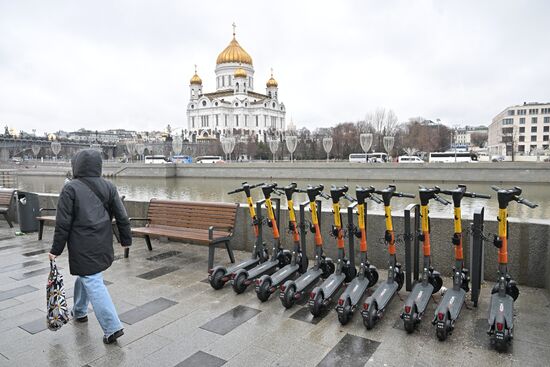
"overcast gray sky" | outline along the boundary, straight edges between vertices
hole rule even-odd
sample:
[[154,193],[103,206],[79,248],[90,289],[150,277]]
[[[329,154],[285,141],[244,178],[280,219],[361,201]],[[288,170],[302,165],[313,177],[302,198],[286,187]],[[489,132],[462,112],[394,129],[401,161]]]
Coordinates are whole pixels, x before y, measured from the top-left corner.
[[362,119],[368,111],[380,107],[393,108],[401,122],[418,115],[452,124],[486,124],[506,106],[527,101],[550,102],[550,1],[331,1],[326,3],[319,1],[102,1],[22,1],[0,0],[0,124],[28,131],[36,128],[38,132],[87,128],[162,129],[169,122],[175,127],[185,127],[189,80],[197,63],[205,92],[215,89],[214,73],[216,57],[230,42],[233,22],[237,23],[237,39],[254,60],[256,89],[262,93],[272,66],[279,85],[279,95],[296,125],[313,128]]

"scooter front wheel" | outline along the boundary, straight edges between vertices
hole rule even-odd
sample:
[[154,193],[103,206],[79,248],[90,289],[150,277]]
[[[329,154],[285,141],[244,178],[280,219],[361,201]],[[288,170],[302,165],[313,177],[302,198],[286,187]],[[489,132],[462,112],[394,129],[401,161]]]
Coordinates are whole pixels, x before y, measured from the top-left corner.
[[379,275],[376,268],[372,267],[369,270],[370,275],[368,287],[369,288],[373,286],[377,283],[379,279]]
[[322,274],[322,278],[325,279],[329,277],[330,275],[334,273],[335,269],[335,265],[333,261],[328,259],[320,265],[323,272]]
[[221,289],[225,285],[225,281],[223,281],[223,277],[225,276],[225,270],[220,268],[215,271],[211,276],[209,280],[209,282],[213,289],[217,290]]
[[272,284],[270,279],[265,279],[262,283],[257,291],[257,295],[258,299],[262,302],[266,302],[269,298],[271,294],[270,287],[271,289],[271,284]]
[[240,273],[233,281],[232,287],[237,294],[241,294],[242,293],[246,290],[247,286],[245,283],[247,277],[246,273]]

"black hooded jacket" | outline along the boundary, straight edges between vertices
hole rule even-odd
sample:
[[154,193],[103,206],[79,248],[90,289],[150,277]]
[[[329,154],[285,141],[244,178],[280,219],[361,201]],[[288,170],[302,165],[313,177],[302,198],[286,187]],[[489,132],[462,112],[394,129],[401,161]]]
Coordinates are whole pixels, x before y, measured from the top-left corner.
[[112,183],[101,178],[102,168],[102,160],[99,152],[90,149],[81,151],[75,155],[72,161],[74,179],[63,187],[57,206],[56,223],[53,244],[50,252],[57,256],[61,254],[66,244],[69,252],[70,273],[74,275],[91,275],[105,270],[112,264],[114,255],[111,217],[100,200],[88,186],[79,179],[84,179],[96,187],[105,199],[109,198],[111,212],[116,221],[122,245],[129,246],[132,240],[130,223],[124,206],[119,196],[116,188]]

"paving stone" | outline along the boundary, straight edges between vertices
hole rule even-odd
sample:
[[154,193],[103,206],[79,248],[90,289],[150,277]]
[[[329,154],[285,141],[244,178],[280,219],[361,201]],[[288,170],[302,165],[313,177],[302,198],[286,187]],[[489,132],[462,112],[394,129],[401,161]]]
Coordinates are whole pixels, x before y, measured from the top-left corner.
[[0,247],[0,252],[3,251],[14,248],[19,248],[22,246],[16,245],[8,245],[10,246],[6,246]]
[[43,331],[47,329],[47,326],[46,317],[41,318],[18,326],[22,329],[26,331],[31,334],[35,334],[39,332]]
[[313,317],[308,307],[301,307],[301,308],[291,315],[290,318],[301,321],[307,322],[315,325],[322,321],[324,317],[331,313],[331,308],[326,307],[322,310],[320,315],[317,317]]
[[8,272],[23,269],[27,267],[45,263],[43,261],[33,260],[31,261],[26,262],[19,264],[13,264],[1,267],[0,268],[0,273]]
[[164,310],[172,306],[177,304],[177,302],[160,297],[154,300],[143,305],[139,306],[120,315],[119,316],[120,320],[125,323],[131,325],[151,316]]
[[214,319],[201,326],[202,329],[206,330],[222,335],[226,334],[258,314],[261,310],[256,309],[245,306],[239,305]]
[[177,270],[179,270],[179,267],[171,266],[166,266],[159,268],[136,276],[139,278],[149,280],[168,274]]
[[340,341],[323,359],[317,366],[320,367],[330,367],[338,365],[348,366],[352,367],[357,366],[357,367],[364,366],[370,357],[376,350],[381,343],[365,338],[355,336],[347,333]]
[[182,251],[168,251],[157,255],[146,258],[146,260],[153,261],[159,261],[172,257],[176,256],[182,253],[180,252]]
[[39,289],[28,285],[20,287],[11,289],[12,290],[2,291],[0,293],[0,301],[6,300],[12,298],[25,294],[36,291]]
[[21,254],[24,256],[26,256],[28,257],[37,255],[45,253],[48,253],[50,249],[48,248],[49,249],[45,249],[37,250]]
[[[50,271],[50,267],[46,267],[48,268],[43,268],[27,272],[17,275],[9,276],[12,278],[19,281],[22,280],[34,277],[39,275],[48,274]],[[58,269],[63,269],[60,267],[58,267]]]
[[223,365],[227,362],[222,359],[204,352],[198,351],[183,361],[177,364],[175,367],[193,367],[197,366],[206,367],[218,367]]

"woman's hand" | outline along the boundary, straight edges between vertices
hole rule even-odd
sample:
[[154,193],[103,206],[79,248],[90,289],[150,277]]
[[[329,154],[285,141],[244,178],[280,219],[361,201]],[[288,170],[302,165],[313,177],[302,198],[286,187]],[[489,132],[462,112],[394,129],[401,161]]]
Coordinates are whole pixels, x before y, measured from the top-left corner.
[[48,256],[50,261],[54,261],[55,260],[57,256],[51,253],[48,253]]

